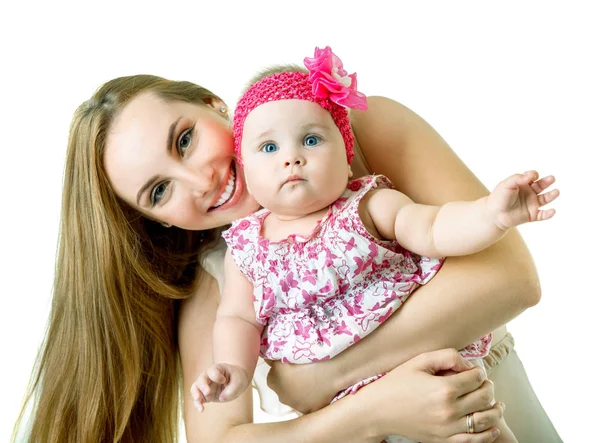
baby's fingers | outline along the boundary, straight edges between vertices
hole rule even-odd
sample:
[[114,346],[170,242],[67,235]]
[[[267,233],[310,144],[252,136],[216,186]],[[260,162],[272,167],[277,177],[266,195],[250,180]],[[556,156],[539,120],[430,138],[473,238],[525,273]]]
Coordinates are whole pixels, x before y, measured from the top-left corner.
[[530,171],[525,172],[522,174],[517,174],[515,177],[517,178],[515,180],[518,185],[526,185],[536,181],[537,180],[539,176],[538,172],[534,170],[530,170]]
[[[191,390],[194,400],[201,400],[205,402],[209,400],[213,394],[212,381],[207,373],[202,373],[198,378],[192,387],[192,390]],[[196,393],[196,397],[194,396]]]
[[[537,199],[539,207],[542,207],[549,203],[553,201],[558,197],[560,193],[558,189],[553,190],[548,192],[540,195],[538,195]],[[556,211],[553,209],[540,210],[537,211],[536,221],[543,221],[552,218],[555,214]]]
[[203,412],[204,408],[203,404],[206,402],[206,397],[205,399],[204,395],[197,384],[198,383],[194,383],[192,386],[190,391],[193,399],[193,403],[196,408],[199,412]]
[[551,175],[542,178],[536,181],[531,184],[532,189],[538,194],[539,194],[544,190],[550,186],[555,182],[555,177]]
[[193,403],[195,407],[199,412],[203,412],[204,410],[204,405],[205,401],[199,400],[194,400]]
[[555,215],[555,211],[554,209],[550,209],[548,210],[539,210],[538,212],[536,221],[541,221],[549,219]]
[[209,368],[208,368],[207,372],[208,376],[213,382],[221,384],[226,384],[227,382],[227,377],[225,376],[226,372],[224,368],[219,365],[214,365]]
[[219,396],[219,401],[223,402],[232,400],[238,397],[245,389],[247,387],[244,382],[240,380],[236,377],[229,382],[225,387]]
[[554,190],[548,192],[540,195],[538,195],[538,203],[540,207],[552,202],[553,201],[558,197],[560,193],[558,189],[554,189]]
[[200,384],[202,383],[201,377],[206,374],[202,374],[192,385],[190,389],[190,392],[194,400],[198,400],[203,396],[200,388]]

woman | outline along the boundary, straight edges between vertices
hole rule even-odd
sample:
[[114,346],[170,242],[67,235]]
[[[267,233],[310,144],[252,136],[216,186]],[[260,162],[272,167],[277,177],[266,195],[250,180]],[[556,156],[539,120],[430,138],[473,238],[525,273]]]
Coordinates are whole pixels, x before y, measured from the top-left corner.
[[[219,296],[217,280],[199,268],[199,256],[218,279],[220,228],[258,208],[244,187],[243,174],[233,160],[233,143],[225,105],[217,96],[191,83],[169,81],[148,75],[111,80],[77,110],[71,128],[65,175],[60,243],[50,324],[32,387],[37,396],[31,441],[173,441],[176,434],[179,352],[184,387],[211,361],[211,332]],[[332,380],[347,385],[374,373],[391,370],[388,376],[338,403],[292,421],[253,425],[250,392],[231,403],[211,405],[204,414],[198,415],[187,392],[183,394],[187,441],[280,441],[286,439],[313,441],[380,441],[384,435],[401,434],[420,441],[493,441],[494,426],[503,411],[499,404],[488,410],[493,396],[491,386],[477,369],[470,370],[453,351],[426,352],[446,347],[459,348],[497,327],[492,353],[501,363],[490,369],[492,379],[510,361],[510,339],[502,325],[539,301],[539,287],[534,265],[519,235],[515,231],[492,248],[474,256],[449,259],[437,278],[417,292],[403,308],[367,339],[332,361],[293,368],[275,364],[270,381],[284,401],[306,412],[318,409],[338,388]],[[357,176],[373,172],[387,175],[401,191],[417,201],[436,204],[452,199],[474,199],[487,192],[431,127],[409,110],[388,98],[370,98],[369,111],[351,116],[358,144],[353,170]],[[560,441],[532,392],[498,382],[495,397],[511,395],[515,402],[527,402],[535,412],[523,426],[506,411],[508,424],[523,442],[531,435],[541,441]],[[476,434],[466,435],[466,415],[473,413]],[[445,377],[431,375],[445,369],[461,373]],[[461,314],[466,309],[473,311],[469,321]],[[398,348],[390,356],[390,342]]]

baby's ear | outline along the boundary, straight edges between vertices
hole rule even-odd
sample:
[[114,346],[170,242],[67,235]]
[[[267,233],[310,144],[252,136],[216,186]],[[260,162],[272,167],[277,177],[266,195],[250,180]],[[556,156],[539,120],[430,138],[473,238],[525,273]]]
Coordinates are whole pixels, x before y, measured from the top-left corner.
[[352,165],[348,164],[348,178],[351,178],[353,175],[351,168],[351,166]]

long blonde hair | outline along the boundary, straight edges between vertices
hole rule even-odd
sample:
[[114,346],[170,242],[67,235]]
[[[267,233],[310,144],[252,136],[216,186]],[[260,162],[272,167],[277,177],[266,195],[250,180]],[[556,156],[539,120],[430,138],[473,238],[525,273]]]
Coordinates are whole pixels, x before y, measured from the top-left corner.
[[13,433],[22,427],[28,405],[34,405],[28,432],[30,442],[174,442],[177,438],[179,369],[177,349],[176,322],[178,301],[192,293],[199,274],[198,254],[215,240],[219,231],[187,231],[164,227],[143,217],[117,197],[111,187],[103,166],[103,155],[109,130],[115,117],[140,92],[151,91],[166,100],[180,100],[201,104],[218,96],[193,83],[171,81],[148,74],[113,79],[105,84],[75,112],[70,130],[64,176],[61,221],[51,311],[44,344],[40,350],[23,409]]

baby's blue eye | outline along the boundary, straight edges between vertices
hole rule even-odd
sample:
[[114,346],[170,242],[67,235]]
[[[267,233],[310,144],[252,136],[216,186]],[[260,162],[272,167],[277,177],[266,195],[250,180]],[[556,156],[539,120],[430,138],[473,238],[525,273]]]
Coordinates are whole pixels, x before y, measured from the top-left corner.
[[317,136],[313,135],[309,135],[311,136],[307,136],[304,140],[304,144],[307,146],[314,146],[318,145],[321,140],[321,138]]
[[278,148],[277,147],[274,143],[266,143],[262,146],[261,150],[264,152],[271,153],[277,151]]

